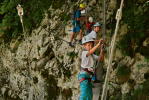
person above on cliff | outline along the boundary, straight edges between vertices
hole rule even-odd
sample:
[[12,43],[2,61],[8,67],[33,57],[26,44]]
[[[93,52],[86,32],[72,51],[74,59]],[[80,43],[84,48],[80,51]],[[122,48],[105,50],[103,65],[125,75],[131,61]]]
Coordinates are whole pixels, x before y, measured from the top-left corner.
[[83,35],[82,36],[82,32],[80,22],[82,20],[84,20],[84,17],[81,17],[81,10],[82,12],[85,8],[85,4],[80,4],[79,8],[75,11],[74,10],[73,19],[72,25],[73,23],[73,28],[72,33],[70,39],[69,46],[73,47],[74,45],[73,46],[73,41],[75,37],[75,35],[78,35],[76,33],[80,34],[79,35],[79,41],[80,43]]
[[103,42],[102,38],[94,47],[94,40],[92,38],[88,37],[85,36],[84,38],[83,36],[82,43],[84,50],[82,51],[81,60],[81,70],[79,74],[78,73],[78,78],[80,82],[80,95],[79,100],[92,100],[93,95],[92,90],[92,86],[91,79],[93,74],[94,76],[94,63],[95,61],[93,60],[102,60],[104,55],[103,54],[103,50],[101,51],[99,56],[98,56],[94,54],[93,54],[97,48],[100,48],[98,47],[102,48],[102,40]]
[[99,32],[101,28],[101,24],[97,22],[93,25],[93,30],[87,35],[85,35],[95,40],[97,39],[97,32]]
[[94,22],[93,21],[93,17],[89,17],[87,21],[86,22],[86,35],[90,33],[92,31],[93,25],[96,23]]

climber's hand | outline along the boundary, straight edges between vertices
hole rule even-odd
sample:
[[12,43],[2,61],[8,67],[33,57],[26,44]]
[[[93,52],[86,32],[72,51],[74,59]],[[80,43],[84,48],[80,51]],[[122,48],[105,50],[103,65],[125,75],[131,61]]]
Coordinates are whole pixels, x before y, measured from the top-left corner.
[[104,50],[104,44],[101,44],[100,48],[100,52],[103,52]]
[[91,72],[94,72],[94,69],[93,68],[89,68],[87,69]]
[[100,39],[99,42],[100,45],[104,43],[104,40],[102,39]]

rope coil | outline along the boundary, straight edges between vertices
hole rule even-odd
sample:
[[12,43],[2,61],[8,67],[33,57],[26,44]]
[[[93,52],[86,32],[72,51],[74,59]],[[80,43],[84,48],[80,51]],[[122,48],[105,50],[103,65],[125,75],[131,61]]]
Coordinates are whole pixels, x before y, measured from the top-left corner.
[[23,22],[23,16],[24,14],[22,6],[19,4],[18,4],[16,8],[18,12],[18,16],[19,14],[21,25],[22,23],[23,32],[25,32],[25,30]]
[[121,13],[120,9],[118,9],[116,14],[116,18],[114,19],[119,20],[121,20],[122,16],[122,11]]

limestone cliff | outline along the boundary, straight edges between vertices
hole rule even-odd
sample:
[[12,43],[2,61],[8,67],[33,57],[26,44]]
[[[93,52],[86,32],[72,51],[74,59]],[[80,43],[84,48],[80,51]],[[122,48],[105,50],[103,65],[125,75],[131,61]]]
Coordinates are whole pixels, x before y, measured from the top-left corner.
[[[70,20],[68,16],[72,9],[71,5],[77,5],[81,2],[83,2],[83,0],[80,1],[64,0],[63,4],[60,3],[61,0],[56,1],[48,8],[48,12],[44,12],[44,17],[41,22],[38,26],[22,36],[18,36],[17,38],[13,38],[7,44],[3,38],[7,38],[2,35],[0,38],[0,91],[0,100],[77,100],[79,93],[79,83],[77,79],[77,75],[80,69],[80,55],[82,48],[80,44],[76,44],[75,48],[69,47],[67,41],[69,41],[70,35],[71,25]],[[112,63],[112,68],[109,85],[108,86],[109,91],[108,94],[108,100],[149,100],[149,57],[149,52],[148,54],[149,46],[149,26],[148,22],[149,10],[148,2],[144,0],[138,0],[135,2],[132,0],[129,1],[125,1],[123,13],[123,17],[121,22],[119,31],[116,43],[116,47],[114,55],[114,59]],[[113,33],[115,26],[115,15],[116,11],[120,4],[120,0],[109,0],[107,2],[106,23],[107,21],[106,40],[110,43]],[[102,23],[103,13],[102,5],[102,1],[94,0],[90,0],[84,1],[88,6],[89,16],[92,16],[96,19],[94,20]],[[106,52],[106,57],[104,67],[105,73],[106,71],[108,56],[108,52]],[[102,37],[101,33],[98,37]],[[103,76],[104,78],[105,74],[104,72]],[[64,19],[68,18],[68,20]],[[109,47],[105,47],[108,49]]]

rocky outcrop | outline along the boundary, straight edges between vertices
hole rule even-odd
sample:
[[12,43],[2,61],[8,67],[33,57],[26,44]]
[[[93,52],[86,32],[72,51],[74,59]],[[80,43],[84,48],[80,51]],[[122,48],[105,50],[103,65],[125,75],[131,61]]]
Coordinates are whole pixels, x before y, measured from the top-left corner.
[[[5,44],[1,41],[0,50],[0,100],[77,100],[79,93],[79,83],[77,79],[77,75],[80,69],[80,56],[82,48],[80,44],[76,44],[75,48],[69,47],[67,42],[69,41],[70,35],[71,26],[70,21],[62,21],[59,19],[63,19],[59,15],[63,16],[64,13],[68,13],[67,9],[65,8],[65,4],[59,9],[54,9],[51,7],[49,7],[50,14],[46,12],[45,17],[40,25],[37,29],[32,30],[31,35],[26,35],[22,38],[15,39],[10,42],[10,44]],[[147,92],[149,89],[146,85],[149,79],[149,66],[148,59],[144,56],[147,54],[145,50],[149,43],[148,38],[145,38],[142,43],[142,47],[138,49],[138,47],[133,46],[134,51],[133,57],[127,56],[122,53],[124,51],[119,46],[119,42],[129,31],[129,26],[123,19],[119,30],[119,34],[117,40],[117,45],[114,56],[114,59],[112,63],[112,68],[110,77],[110,81],[108,87],[109,90],[108,95],[108,100],[129,100],[141,100],[140,98],[146,98],[142,100],[146,100],[147,100],[149,96]],[[118,1],[114,0],[110,0],[107,4],[107,35],[106,40],[110,42],[112,33],[114,28],[111,24],[115,23],[114,17],[118,5]],[[94,17],[96,21],[102,21],[102,3],[95,0],[88,1],[89,6],[88,10],[92,10],[89,15]],[[107,51],[104,67],[105,72],[106,72],[108,57],[108,53]],[[140,90],[146,92],[137,92]],[[132,99],[131,97],[136,97],[136,99]],[[67,2],[68,4],[72,2]]]

